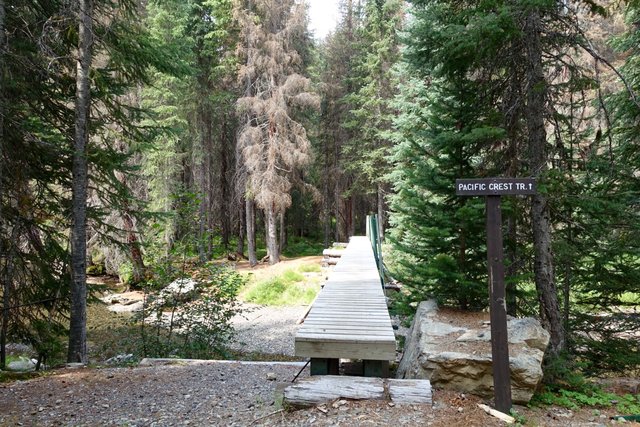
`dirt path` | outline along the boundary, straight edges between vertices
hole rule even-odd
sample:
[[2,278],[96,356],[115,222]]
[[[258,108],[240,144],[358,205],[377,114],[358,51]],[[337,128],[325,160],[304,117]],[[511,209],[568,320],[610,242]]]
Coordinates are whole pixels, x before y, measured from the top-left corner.
[[[458,393],[435,390],[434,405],[390,405],[386,402],[357,402],[351,401],[326,405],[322,408],[282,411],[276,396],[278,382],[289,383],[300,370],[300,364],[204,362],[196,364],[126,368],[92,369],[63,369],[37,379],[0,384],[0,426],[172,426],[176,425],[215,426],[427,426],[441,427],[462,426],[496,426],[505,425],[478,408],[479,398]],[[527,419],[527,425],[572,427],[613,425],[608,411],[596,415],[593,410],[584,409],[576,412],[554,407],[533,409],[517,407],[518,411]],[[305,369],[301,377],[309,375]],[[626,426],[639,425],[627,422]]]

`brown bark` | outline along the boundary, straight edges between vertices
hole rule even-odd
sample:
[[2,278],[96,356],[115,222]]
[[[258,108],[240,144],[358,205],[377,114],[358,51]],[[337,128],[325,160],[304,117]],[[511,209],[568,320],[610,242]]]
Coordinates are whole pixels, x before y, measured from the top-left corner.
[[238,210],[238,233],[237,238],[236,253],[242,258],[244,257],[244,253],[245,225],[246,227],[245,220],[245,215],[244,202]]
[[[0,0],[0,227],[3,227],[2,197],[4,194],[3,180],[4,152],[4,122],[3,120],[5,112],[4,95],[4,63],[5,41],[5,4],[4,0]],[[9,281],[5,274],[4,266],[0,263],[0,279],[2,280],[3,298],[2,323],[0,330],[0,369],[4,369],[6,362],[6,340],[9,318],[9,304],[10,286]],[[4,258],[5,247],[2,241],[0,241],[0,260]]]
[[331,230],[330,204],[331,205],[330,183],[329,164],[330,155],[329,154],[328,139],[324,139],[323,142],[324,153],[323,176],[323,221],[324,243],[324,247],[328,249]]
[[92,46],[93,42],[92,25],[93,5],[92,0],[79,0],[79,42],[76,77],[75,122],[74,149],[72,172],[73,177],[72,190],[71,266],[72,273],[69,340],[67,362],[87,363],[86,323],[86,306],[87,298],[86,275],[86,241],[88,169],[87,150],[89,134],[90,100],[90,70],[92,58]]
[[229,188],[230,184],[228,181],[227,176],[229,168],[228,149],[226,145],[226,133],[227,125],[225,116],[221,125],[222,133],[219,144],[220,148],[219,152],[220,162],[220,178],[221,200],[219,203],[219,213],[221,222],[222,244],[226,250],[228,249],[231,237],[230,207],[232,205]]
[[[207,237],[210,231],[209,222],[210,215],[211,197],[210,172],[212,143],[211,116],[208,105],[204,103],[200,106],[199,119],[199,123],[201,136],[202,162],[200,166],[200,192],[201,196],[199,216],[198,250],[200,261],[203,262],[210,258],[210,252],[206,245],[207,241]],[[200,82],[201,87],[206,88],[206,82]]]
[[127,243],[132,263],[132,280],[134,284],[142,283],[145,279],[146,271],[140,243],[131,214],[127,210],[123,214],[123,219],[124,229],[127,235]]
[[386,216],[385,213],[384,190],[382,184],[379,183],[377,186],[377,203],[378,225],[378,235],[381,242],[385,241],[384,240],[385,220]]
[[286,249],[287,241],[287,236],[285,224],[285,213],[283,212],[278,215],[279,217],[279,253],[281,253]]
[[276,222],[276,213],[272,205],[265,210],[266,230],[266,243],[269,260],[269,264],[273,265],[280,262],[280,249],[278,243],[277,229]]
[[257,264],[256,247],[256,237],[255,214],[255,202],[247,197],[245,204],[246,208],[247,243],[248,249],[248,254],[249,262],[251,266],[255,266]]
[[346,241],[348,241],[350,237],[355,235],[356,224],[355,222],[356,202],[356,198],[352,195],[347,202],[347,222],[348,226],[347,233],[347,237]]
[[517,262],[516,244],[515,244],[517,237],[517,217],[512,213],[507,219],[506,231],[508,244],[506,245],[505,252],[505,257],[507,260],[507,264],[505,274],[507,280],[506,285],[506,294],[507,314],[515,317],[517,314],[517,310],[516,287],[513,279],[517,273]]
[[[534,264],[535,283],[540,303],[542,322],[551,335],[549,351],[552,356],[558,356],[565,348],[565,341],[554,274],[554,263],[551,245],[552,241],[550,217],[548,201],[544,194],[533,195],[531,209],[535,257]],[[542,51],[540,38],[541,30],[541,19],[538,11],[533,10],[526,18],[524,30],[527,60],[527,122],[530,162],[534,177],[541,177],[547,168],[546,133],[544,124],[546,84],[542,61]]]

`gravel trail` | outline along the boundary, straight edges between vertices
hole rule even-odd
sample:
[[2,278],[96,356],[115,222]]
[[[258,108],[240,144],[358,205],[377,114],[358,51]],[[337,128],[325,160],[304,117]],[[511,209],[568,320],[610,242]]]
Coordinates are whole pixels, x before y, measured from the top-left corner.
[[257,353],[290,356],[294,356],[294,342],[295,334],[299,327],[296,323],[298,319],[302,317],[307,310],[308,306],[287,306],[281,307],[261,306],[253,304],[243,304],[246,312],[233,318],[232,323],[236,331],[236,335],[230,345],[232,349],[248,353]]
[[290,382],[301,369],[300,364],[246,363],[223,363],[210,361],[179,366],[158,366],[131,368],[87,369],[63,369],[52,376],[0,385],[0,426],[28,425],[33,426],[159,426],[187,425],[210,426],[245,426],[278,409],[275,392],[277,382]]

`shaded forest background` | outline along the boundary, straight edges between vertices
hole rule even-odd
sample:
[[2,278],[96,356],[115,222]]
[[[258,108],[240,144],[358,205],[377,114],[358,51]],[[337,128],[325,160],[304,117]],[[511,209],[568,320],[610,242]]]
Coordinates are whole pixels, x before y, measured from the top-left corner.
[[60,337],[68,333],[67,361],[86,362],[86,272],[115,274],[135,288],[179,276],[178,264],[202,265],[223,259],[278,263],[281,256],[313,253],[364,231],[366,214],[378,213],[391,273],[406,289],[398,309],[410,312],[415,302],[429,297],[466,309],[483,309],[487,303],[483,200],[455,197],[453,182],[458,178],[528,176],[537,178],[540,194],[532,198],[509,198],[504,205],[509,314],[537,314],[552,335],[551,359],[571,360],[587,372],[637,369],[640,362],[637,331],[640,326],[640,99],[638,2],[617,3],[534,1],[342,0],[337,28],[323,41],[314,40],[308,29],[307,5],[295,0],[171,0],[140,2],[132,0],[0,1],[0,277],[2,284],[2,362],[7,338],[28,341],[43,357],[61,351]]

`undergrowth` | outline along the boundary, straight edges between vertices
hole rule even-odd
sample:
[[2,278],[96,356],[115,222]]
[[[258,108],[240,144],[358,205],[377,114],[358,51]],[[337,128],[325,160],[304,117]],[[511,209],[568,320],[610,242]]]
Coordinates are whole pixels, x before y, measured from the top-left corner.
[[287,243],[287,245],[282,254],[289,258],[305,256],[310,256],[321,255],[324,248],[324,244],[323,243],[304,238],[290,238]]
[[640,414],[640,395],[626,394],[622,395],[605,391],[597,385],[589,381],[576,369],[570,369],[569,367],[577,368],[576,364],[571,362],[565,357],[560,357],[556,362],[549,365],[545,373],[555,375],[555,381],[545,386],[542,392],[535,394],[530,404],[531,406],[554,405],[574,410],[584,407],[588,407],[596,409],[609,408],[614,408],[621,414]]
[[531,406],[554,405],[564,407],[573,410],[583,407],[602,408],[607,408],[614,407],[621,414],[640,414],[640,395],[624,394],[626,395],[619,395],[594,388],[593,390],[587,391],[573,391],[564,389],[560,389],[555,391],[545,391],[535,395],[530,404]]
[[252,285],[245,291],[244,296],[246,301],[264,305],[280,306],[310,304],[314,299],[319,289],[319,285],[304,283],[305,279],[302,274],[294,270],[289,269],[285,271],[280,275],[259,282]]

